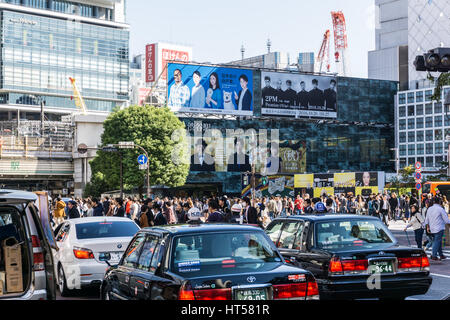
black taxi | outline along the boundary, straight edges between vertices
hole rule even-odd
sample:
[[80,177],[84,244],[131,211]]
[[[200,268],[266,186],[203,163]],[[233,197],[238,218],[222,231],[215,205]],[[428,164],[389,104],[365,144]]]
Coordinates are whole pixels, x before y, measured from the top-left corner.
[[[318,299],[318,286],[311,273],[286,263],[273,243],[262,229],[250,226],[211,224],[195,224],[147,228],[140,230],[130,243],[118,265],[109,267],[105,275],[101,288],[101,298],[105,300],[271,300],[314,300]],[[102,260],[107,262],[109,257],[105,255]]]
[[432,282],[429,269],[429,262],[426,254],[423,250],[400,246],[395,238],[389,230],[378,218],[366,216],[333,214],[331,215],[302,215],[276,219],[267,226],[266,232],[286,260],[290,261],[294,265],[310,271],[316,279],[319,286],[320,299],[362,299],[366,298],[393,299],[404,299],[409,296],[426,294]]

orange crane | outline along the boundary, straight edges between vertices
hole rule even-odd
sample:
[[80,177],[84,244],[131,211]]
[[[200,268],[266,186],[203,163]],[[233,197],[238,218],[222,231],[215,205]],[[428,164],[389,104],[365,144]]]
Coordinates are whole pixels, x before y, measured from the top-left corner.
[[348,46],[346,27],[346,23],[344,15],[342,11],[335,12],[331,12],[334,29],[335,54],[337,70],[338,74],[345,77],[348,73],[347,61],[346,57],[346,53]]
[[324,35],[321,47],[318,55],[316,67],[316,72],[323,72],[324,67],[326,67],[327,72],[330,72],[330,53],[329,49],[330,39],[330,30],[326,30],[325,34]]

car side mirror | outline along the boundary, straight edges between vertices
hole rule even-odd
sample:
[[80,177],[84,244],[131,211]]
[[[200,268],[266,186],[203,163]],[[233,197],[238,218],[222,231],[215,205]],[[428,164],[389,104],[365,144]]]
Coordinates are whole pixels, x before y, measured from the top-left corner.
[[109,265],[107,266],[111,266],[111,263],[110,265],[109,260],[111,260],[111,254],[109,253],[101,253],[99,256],[99,261],[105,262]]

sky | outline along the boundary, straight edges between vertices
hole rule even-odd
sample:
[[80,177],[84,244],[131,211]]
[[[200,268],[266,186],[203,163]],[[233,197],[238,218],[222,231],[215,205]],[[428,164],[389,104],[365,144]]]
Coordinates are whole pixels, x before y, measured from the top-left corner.
[[[299,52],[313,52],[317,55],[321,45],[325,31],[329,28],[333,36],[333,29],[330,11],[343,11],[347,23],[349,76],[366,78],[368,73],[368,51],[375,49],[375,9],[374,0],[318,0],[314,1],[296,0],[228,0],[223,1],[199,0],[173,0],[169,1],[127,0],[127,22],[130,26],[130,57],[145,53],[145,45],[160,41],[193,46],[193,60],[197,62],[224,63],[241,59],[241,45],[245,47],[245,57],[255,56],[267,53],[266,41],[269,37],[273,45],[271,51],[289,52],[290,62],[294,63]],[[334,60],[334,40],[332,35],[330,49],[331,71],[335,71]]]

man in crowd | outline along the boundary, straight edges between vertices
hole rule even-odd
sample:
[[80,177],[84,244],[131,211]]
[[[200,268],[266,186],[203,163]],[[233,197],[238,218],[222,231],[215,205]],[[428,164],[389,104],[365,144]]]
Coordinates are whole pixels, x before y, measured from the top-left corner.
[[432,201],[432,206],[428,208],[424,224],[427,226],[427,231],[432,234],[433,238],[432,253],[431,260],[438,261],[447,259],[446,258],[443,253],[442,246],[442,240],[446,225],[446,224],[450,224],[450,221],[447,214],[442,206],[442,199],[439,197],[435,197]]

